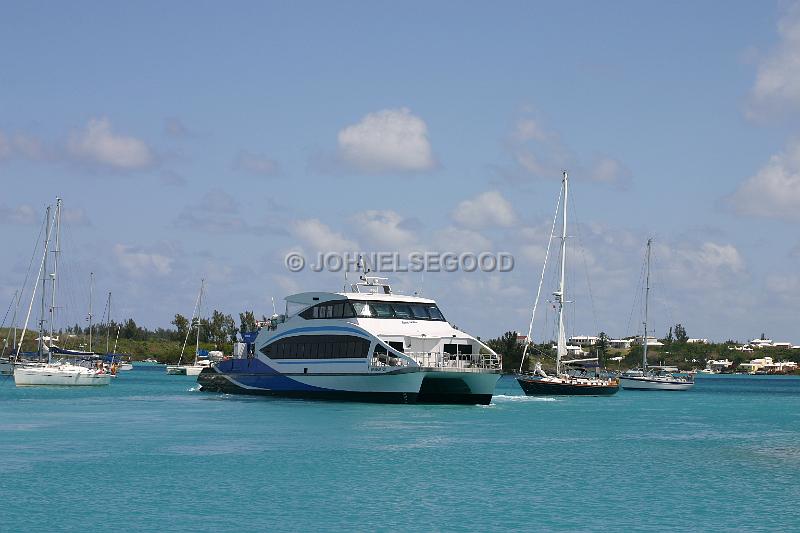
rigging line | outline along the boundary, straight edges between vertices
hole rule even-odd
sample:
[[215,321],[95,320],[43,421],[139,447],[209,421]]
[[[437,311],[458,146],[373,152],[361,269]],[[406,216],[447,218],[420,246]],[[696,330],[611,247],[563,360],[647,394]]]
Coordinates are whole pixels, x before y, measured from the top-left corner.
[[[37,237],[36,244],[32,253],[26,273],[23,283],[22,287],[17,297],[16,307],[19,307],[20,302],[28,283],[33,264],[39,248],[46,224],[46,216],[40,227],[39,233]],[[16,323],[11,326],[15,327]]]
[[15,292],[14,296],[13,296],[9,305],[2,321],[2,323],[0,323],[0,328],[2,328],[5,326],[5,322],[11,309],[14,304],[17,297],[17,293]]
[[[30,318],[34,301],[39,283],[38,282],[42,276],[46,261],[50,237],[54,224],[50,225],[49,215],[50,213],[50,207],[48,206],[45,217],[45,223],[48,229],[43,248],[42,258],[37,276],[37,280],[34,285],[31,298],[24,325],[15,356],[15,360],[18,361]],[[41,339],[43,335],[41,328],[39,334]],[[40,345],[43,343],[40,339]]]
[[557,203],[556,211],[554,215],[544,262],[535,300],[532,311],[531,318],[529,325],[528,334],[522,356],[519,371],[522,372],[522,368],[527,355],[528,347],[531,342],[531,337],[535,315],[539,300],[544,279],[545,273],[550,251],[560,206],[561,204],[561,196],[563,193],[564,187],[562,182],[559,197]]
[[640,300],[641,296],[641,289],[643,281],[645,269],[645,265],[646,259],[643,257],[640,269],[640,275],[635,289],[634,298],[626,328],[626,334],[631,333],[631,326],[634,313],[636,309],[637,304]]
[[576,215],[577,211],[575,207],[574,193],[570,198],[570,202],[573,214],[573,225],[576,229],[577,244],[579,249],[580,250],[585,272],[590,303],[594,325],[595,333],[599,332],[596,309],[593,297],[593,293],[589,274],[588,263],[586,256],[586,249],[584,246],[580,227],[581,225],[577,219]]

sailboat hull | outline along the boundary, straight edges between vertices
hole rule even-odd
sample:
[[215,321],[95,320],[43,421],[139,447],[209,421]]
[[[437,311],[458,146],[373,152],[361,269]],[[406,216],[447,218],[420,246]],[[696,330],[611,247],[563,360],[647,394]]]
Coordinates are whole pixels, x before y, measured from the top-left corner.
[[18,366],[14,370],[14,378],[16,386],[101,386],[108,385],[111,380],[111,373],[100,373],[93,370],[68,365],[57,367],[49,366],[27,367]]
[[546,381],[541,379],[520,377],[516,379],[527,396],[575,395],[598,396],[609,396],[619,392],[619,385],[612,383],[607,385],[591,384],[569,383],[560,381]]

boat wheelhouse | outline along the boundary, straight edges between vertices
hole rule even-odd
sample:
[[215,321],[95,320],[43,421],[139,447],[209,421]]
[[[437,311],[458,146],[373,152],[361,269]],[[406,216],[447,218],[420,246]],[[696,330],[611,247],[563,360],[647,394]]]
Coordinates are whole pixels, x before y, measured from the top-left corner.
[[434,300],[415,296],[393,294],[385,278],[365,276],[346,293],[308,292],[286,297],[286,314],[276,316],[258,333],[252,355],[220,362],[203,371],[198,378],[202,390],[235,393],[273,395],[291,397],[407,403],[443,403],[486,404],[490,402],[501,371],[501,357],[479,340],[455,328],[447,321]]

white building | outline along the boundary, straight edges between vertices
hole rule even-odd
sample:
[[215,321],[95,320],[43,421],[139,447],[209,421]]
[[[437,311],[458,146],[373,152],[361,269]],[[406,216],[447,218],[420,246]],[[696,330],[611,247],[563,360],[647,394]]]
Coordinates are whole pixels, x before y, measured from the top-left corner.
[[709,360],[706,365],[706,369],[715,372],[720,372],[728,370],[733,365],[733,361],[726,359],[720,360]]
[[570,344],[582,346],[583,347],[588,346],[592,346],[596,345],[599,341],[599,337],[593,336],[578,335],[569,338],[568,341]]
[[631,339],[609,339],[608,342],[609,347],[615,349],[629,349],[631,346]]
[[709,340],[704,338],[699,339],[689,338],[686,342],[690,344],[709,344]]
[[753,373],[761,370],[772,373],[779,373],[797,370],[797,363],[790,361],[773,362],[775,361],[770,357],[761,358],[752,360],[748,363],[743,363],[739,365],[739,368],[748,372]]
[[[647,347],[659,347],[664,345],[656,337],[648,336],[647,339]],[[638,345],[643,344],[643,336],[635,336],[633,342]]]

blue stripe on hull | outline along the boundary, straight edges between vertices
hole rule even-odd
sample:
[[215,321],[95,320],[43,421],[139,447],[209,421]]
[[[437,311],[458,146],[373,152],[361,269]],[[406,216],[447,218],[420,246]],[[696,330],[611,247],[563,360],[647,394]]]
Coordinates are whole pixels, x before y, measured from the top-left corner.
[[[203,392],[219,392],[224,393],[269,396],[300,399],[330,400],[347,401],[358,401],[380,403],[416,403],[418,393],[406,392],[364,392],[342,391],[320,388],[302,384],[284,376],[275,375],[267,376],[257,376],[237,375],[236,380],[247,387],[242,387],[224,375],[208,367],[197,378]],[[248,376],[257,379],[258,385],[248,385],[247,380]],[[288,387],[289,382],[295,384]],[[257,388],[246,388],[250,386]]]

